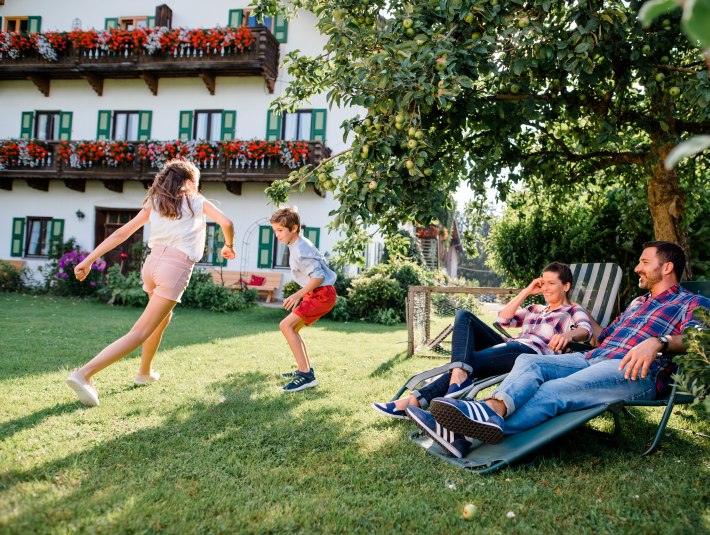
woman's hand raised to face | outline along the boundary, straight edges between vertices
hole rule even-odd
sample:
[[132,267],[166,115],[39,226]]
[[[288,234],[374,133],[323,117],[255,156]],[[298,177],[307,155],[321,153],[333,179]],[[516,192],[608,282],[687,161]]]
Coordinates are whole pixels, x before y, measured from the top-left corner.
[[528,286],[527,290],[530,295],[536,295],[542,293],[543,289],[542,290],[543,281],[542,277],[534,279]]

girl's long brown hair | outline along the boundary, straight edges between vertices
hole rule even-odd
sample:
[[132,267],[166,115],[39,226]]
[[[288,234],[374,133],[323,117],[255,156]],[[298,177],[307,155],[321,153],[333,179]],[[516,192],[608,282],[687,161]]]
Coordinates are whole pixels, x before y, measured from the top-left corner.
[[192,182],[196,192],[199,184],[200,173],[196,166],[187,160],[169,160],[156,175],[152,184],[148,191],[144,204],[151,202],[161,216],[171,219],[182,219],[182,198],[187,198],[192,217],[194,214],[189,197],[191,190],[185,186],[188,181]]

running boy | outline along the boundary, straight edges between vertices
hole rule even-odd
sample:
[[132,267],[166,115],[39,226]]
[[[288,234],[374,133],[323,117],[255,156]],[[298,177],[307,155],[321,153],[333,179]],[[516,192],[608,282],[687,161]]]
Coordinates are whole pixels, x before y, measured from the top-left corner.
[[295,280],[302,288],[284,300],[284,308],[292,311],[280,324],[280,328],[294,355],[298,368],[296,372],[283,375],[294,378],[282,388],[287,392],[294,392],[317,386],[317,381],[303,340],[299,334],[300,329],[305,325],[310,325],[332,309],[336,301],[336,293],[333,285],[337,276],[327,265],[322,255],[309,240],[300,236],[300,217],[294,208],[283,208],[276,211],[270,219],[270,223],[278,240],[289,247],[289,264]]

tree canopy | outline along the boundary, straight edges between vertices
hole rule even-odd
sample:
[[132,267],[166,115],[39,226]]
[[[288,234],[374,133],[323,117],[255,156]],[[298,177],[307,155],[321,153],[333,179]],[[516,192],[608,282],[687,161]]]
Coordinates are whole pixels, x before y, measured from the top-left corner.
[[[679,173],[688,189],[707,192],[707,161],[701,156],[682,162],[677,169],[665,170],[663,160],[676,143],[690,135],[710,131],[710,82],[701,53],[679,31],[680,10],[675,10],[644,29],[636,19],[640,2],[613,1],[427,0],[418,2],[357,0],[293,0],[287,7],[294,13],[301,8],[315,13],[319,31],[329,39],[321,56],[307,57],[294,50],[284,60],[294,79],[274,105],[281,110],[293,109],[314,95],[326,92],[329,104],[365,107],[366,113],[343,123],[344,135],[352,141],[351,149],[323,163],[318,170],[303,169],[267,190],[273,202],[284,202],[289,189],[313,181],[317,187],[333,190],[339,204],[332,224],[351,232],[374,223],[390,231],[403,221],[430,222],[453,208],[451,194],[462,179],[482,198],[489,179],[504,199],[517,183],[563,196],[586,189],[590,184],[644,185],[656,238],[674,241],[688,248],[684,218],[688,190],[681,187]],[[257,10],[271,14],[288,8],[276,0],[260,0]]]

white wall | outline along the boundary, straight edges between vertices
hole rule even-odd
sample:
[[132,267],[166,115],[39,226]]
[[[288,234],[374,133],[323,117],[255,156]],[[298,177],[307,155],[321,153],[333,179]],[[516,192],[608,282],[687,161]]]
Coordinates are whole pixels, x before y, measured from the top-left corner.
[[[200,78],[161,78],[157,96],[153,95],[142,80],[105,80],[103,94],[99,97],[85,80],[52,80],[49,98],[44,96],[30,81],[5,81],[0,77],[0,138],[19,138],[21,111],[56,110],[73,112],[72,140],[96,139],[98,110],[153,110],[151,139],[169,140],[178,138],[178,120],[180,110],[209,109],[237,110],[236,137],[245,139],[266,137],[266,111],[270,103],[283,91],[288,80],[285,70],[281,69],[272,95],[261,77],[217,77],[215,95],[210,95]],[[125,181],[123,193],[111,192],[97,181],[87,181],[85,193],[69,190],[60,180],[51,181],[48,193],[31,189],[24,180],[15,180],[12,191],[0,190],[0,258],[10,258],[12,217],[42,216],[65,220],[64,238],[75,237],[83,247],[94,247],[94,207],[138,208],[146,193],[141,183]],[[104,27],[104,19],[110,17],[154,15],[155,6],[164,2],[149,3],[144,0],[124,0],[120,3],[79,0],[48,1],[44,0],[7,0],[0,8],[0,17],[17,16],[42,16],[41,30],[70,31],[74,18],[79,18],[83,29]],[[241,250],[245,230],[254,222],[267,217],[275,210],[264,197],[265,184],[245,183],[240,197],[228,192],[223,184],[204,183],[203,193],[218,204],[237,224],[235,246],[238,258],[230,262],[227,269],[240,269],[243,255],[248,254],[248,269],[256,269],[258,237],[255,231],[247,250]],[[205,28],[226,25],[230,9],[247,8],[248,2],[217,0],[203,2],[172,0],[166,3],[173,11],[173,27]],[[317,196],[310,187],[304,193],[292,195],[289,204],[298,206],[304,224],[321,228],[320,249],[328,252],[338,238],[325,232],[329,212],[338,206],[330,193],[326,199]],[[318,54],[327,40],[314,30],[315,17],[304,11],[300,17],[289,23],[288,42],[280,44],[280,59],[290,50],[298,49],[307,54]],[[328,111],[326,145],[336,153],[346,148],[340,128],[342,121],[362,111],[351,109],[333,109]],[[328,107],[323,94],[302,106],[307,109]],[[35,268],[44,262],[27,259],[28,265]],[[79,221],[75,214],[78,209],[86,214],[84,221]]]

